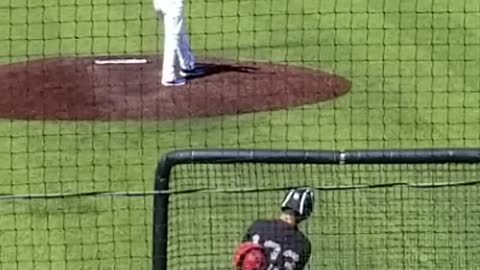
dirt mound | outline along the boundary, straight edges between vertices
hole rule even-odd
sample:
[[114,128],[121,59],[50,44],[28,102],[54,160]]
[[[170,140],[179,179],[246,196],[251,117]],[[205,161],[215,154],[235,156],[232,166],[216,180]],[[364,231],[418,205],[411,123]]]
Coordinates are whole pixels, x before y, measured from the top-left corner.
[[164,87],[160,82],[161,60],[155,56],[148,57],[143,56],[135,58],[147,59],[148,63],[131,64],[97,65],[94,58],[56,58],[10,64],[0,67],[0,90],[2,97],[0,101],[0,118],[43,120],[80,120],[173,119],[226,115],[269,110],[273,110],[325,101],[346,93],[352,85],[346,79],[330,74],[304,68],[263,63],[240,63],[211,59],[204,59],[199,62],[208,72],[205,76],[190,80],[187,85],[178,87]]

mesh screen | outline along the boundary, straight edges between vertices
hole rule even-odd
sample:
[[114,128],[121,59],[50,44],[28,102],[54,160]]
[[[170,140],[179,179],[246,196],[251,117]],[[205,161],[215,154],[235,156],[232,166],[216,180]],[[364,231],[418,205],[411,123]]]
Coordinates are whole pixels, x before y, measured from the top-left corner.
[[138,198],[124,198],[100,197],[96,198],[82,197],[75,198],[24,200],[0,200],[0,218],[1,222],[0,235],[0,270],[23,269],[66,269],[70,270],[87,269],[149,269],[151,261],[151,201],[142,197]]
[[[480,147],[480,0],[0,0],[0,270],[148,269],[150,265],[153,172],[159,157],[172,150],[198,148],[307,149],[369,149],[439,147]],[[293,166],[241,165],[235,166],[180,166],[175,171],[171,189],[207,188],[204,192],[171,195],[169,262],[172,268],[230,268],[230,254],[248,223],[259,217],[276,217],[282,192],[267,189],[302,183],[323,188],[313,219],[304,225],[315,246],[310,268],[341,269],[429,268],[478,269],[478,232],[477,186],[448,186],[432,189],[404,186],[368,188],[358,183],[464,181],[478,179],[475,166]],[[182,2],[186,32],[194,55],[210,71],[203,77],[189,80],[185,86],[168,88],[161,84],[165,43],[165,19],[154,8],[154,2]],[[111,64],[97,64],[97,60],[133,60],[146,61]],[[253,192],[235,190],[242,187],[263,187],[268,190]],[[327,189],[342,184],[360,189]],[[114,196],[92,196],[98,192],[119,193]],[[144,195],[136,197],[116,195],[135,192]]]
[[[168,264],[171,269],[232,269],[233,250],[238,244],[250,223],[259,218],[278,218],[280,202],[286,191],[270,189],[306,185],[318,188],[317,198],[313,216],[301,226],[311,240],[313,249],[309,269],[472,269],[480,265],[480,260],[477,255],[480,251],[480,195],[478,186],[463,185],[464,182],[478,179],[480,172],[478,165],[347,165],[343,166],[265,165],[183,165],[175,167],[171,182],[171,189],[184,190],[195,188],[206,188],[203,192],[172,195],[170,199],[169,211]],[[434,188],[420,187],[434,184],[443,186]],[[404,183],[404,185],[388,185],[394,183]]]

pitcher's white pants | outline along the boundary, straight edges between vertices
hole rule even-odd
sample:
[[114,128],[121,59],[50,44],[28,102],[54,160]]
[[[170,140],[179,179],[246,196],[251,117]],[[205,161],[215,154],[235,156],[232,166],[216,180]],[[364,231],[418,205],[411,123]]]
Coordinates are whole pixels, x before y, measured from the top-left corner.
[[164,28],[164,52],[163,57],[162,80],[165,81],[172,81],[177,78],[176,71],[177,64],[181,69],[185,69],[187,70],[195,68],[195,58],[191,51],[188,37],[186,33],[183,14],[184,8],[183,0],[154,0],[154,7],[157,14],[163,16]]

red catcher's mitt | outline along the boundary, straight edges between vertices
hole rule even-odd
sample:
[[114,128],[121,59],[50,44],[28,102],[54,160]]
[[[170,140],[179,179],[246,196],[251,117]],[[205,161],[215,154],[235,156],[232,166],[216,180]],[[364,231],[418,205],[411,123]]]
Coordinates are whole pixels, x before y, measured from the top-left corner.
[[264,270],[266,263],[266,259],[265,255],[264,250],[260,245],[250,242],[244,242],[235,250],[234,257],[234,264],[236,270]]

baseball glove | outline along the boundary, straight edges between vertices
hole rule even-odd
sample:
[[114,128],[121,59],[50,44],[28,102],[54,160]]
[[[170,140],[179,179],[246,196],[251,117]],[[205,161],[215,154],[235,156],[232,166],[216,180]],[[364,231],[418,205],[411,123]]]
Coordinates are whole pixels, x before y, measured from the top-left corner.
[[265,252],[262,246],[259,245],[252,242],[243,242],[235,251],[234,256],[234,260],[235,270],[264,270],[266,263],[266,259]]

